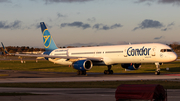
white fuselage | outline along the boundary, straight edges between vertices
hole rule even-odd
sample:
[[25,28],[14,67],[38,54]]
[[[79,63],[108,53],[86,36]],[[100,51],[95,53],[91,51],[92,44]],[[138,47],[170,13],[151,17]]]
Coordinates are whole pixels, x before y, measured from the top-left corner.
[[[176,60],[177,58],[177,56],[175,52],[168,46],[163,44],[155,43],[151,43],[147,44],[140,44],[122,45],[106,46],[88,47],[70,48],[63,48],[57,49],[51,52],[50,55],[61,56],[80,57],[89,57],[102,58],[102,62],[94,62],[98,64],[94,64],[96,65],[109,65],[121,63],[157,63],[171,62]],[[65,65],[70,65],[74,62],[72,61],[67,61],[67,59],[61,59],[55,58],[57,59],[50,59],[52,58],[48,59],[52,62]]]

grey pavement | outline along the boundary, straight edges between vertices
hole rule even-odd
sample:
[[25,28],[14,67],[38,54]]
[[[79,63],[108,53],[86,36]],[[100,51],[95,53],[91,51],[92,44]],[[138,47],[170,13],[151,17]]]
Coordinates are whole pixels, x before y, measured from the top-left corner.
[[139,80],[167,80],[180,81],[180,77],[179,75],[175,76],[177,75],[150,75],[152,74],[148,75],[149,74],[143,75],[142,74],[136,75],[131,74],[129,75],[112,75],[104,76],[102,73],[102,76],[88,76],[66,77],[60,77],[46,78],[48,77],[42,78],[25,78],[27,77],[23,78],[0,78],[0,83],[25,83],[29,82],[27,83],[34,82],[80,82],[97,81],[122,81]]
[[[0,101],[115,101],[115,93],[116,89],[108,88],[12,88],[0,87],[0,92],[8,92],[25,93],[39,94],[41,95],[37,95],[19,96],[0,96]],[[168,97],[168,101],[179,101],[180,97],[180,89],[168,89],[167,92]]]

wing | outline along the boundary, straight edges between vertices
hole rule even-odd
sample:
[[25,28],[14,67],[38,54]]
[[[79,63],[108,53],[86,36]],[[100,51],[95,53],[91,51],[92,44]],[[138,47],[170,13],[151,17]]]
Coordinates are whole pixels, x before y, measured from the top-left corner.
[[78,57],[66,56],[62,56],[48,55],[43,55],[45,54],[40,55],[28,54],[13,54],[16,56],[25,56],[34,57],[38,57],[51,58],[60,58],[70,60],[71,59],[75,59],[79,60],[86,59],[94,61],[103,61],[103,58],[101,57]]

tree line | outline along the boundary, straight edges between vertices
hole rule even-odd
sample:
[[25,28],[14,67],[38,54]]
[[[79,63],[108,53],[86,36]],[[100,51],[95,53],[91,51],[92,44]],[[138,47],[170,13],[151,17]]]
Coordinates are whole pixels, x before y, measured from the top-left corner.
[[[45,51],[45,49],[43,48],[35,48],[31,47],[31,48],[28,46],[20,46],[22,47],[16,46],[9,46],[5,48],[7,49],[6,50],[10,53],[23,52],[34,52],[41,51]],[[1,46],[0,51],[3,51],[3,49]]]
[[169,45],[175,52],[180,52],[180,44],[177,42],[175,42]]

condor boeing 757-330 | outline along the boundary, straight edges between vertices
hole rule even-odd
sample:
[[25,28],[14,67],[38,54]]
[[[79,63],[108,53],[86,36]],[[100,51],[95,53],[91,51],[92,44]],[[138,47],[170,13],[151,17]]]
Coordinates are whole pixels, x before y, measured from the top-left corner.
[[91,70],[93,66],[98,65],[106,65],[108,68],[108,70],[104,70],[104,74],[113,74],[113,70],[111,70],[112,65],[121,64],[122,68],[124,68],[128,70],[136,70],[140,68],[142,62],[143,63],[155,63],[156,67],[156,69],[155,74],[159,75],[160,73],[160,65],[163,63],[175,61],[177,57],[176,53],[168,46],[163,44],[158,43],[138,44],[121,45],[103,46],[89,47],[69,48],[58,48],[55,43],[44,22],[40,23],[43,36],[43,41],[45,49],[45,52],[41,55],[33,55],[17,54],[14,55],[18,56],[28,56],[43,57],[48,60],[54,63],[65,65],[72,65],[74,69],[78,69],[78,75],[85,75],[87,70]]

